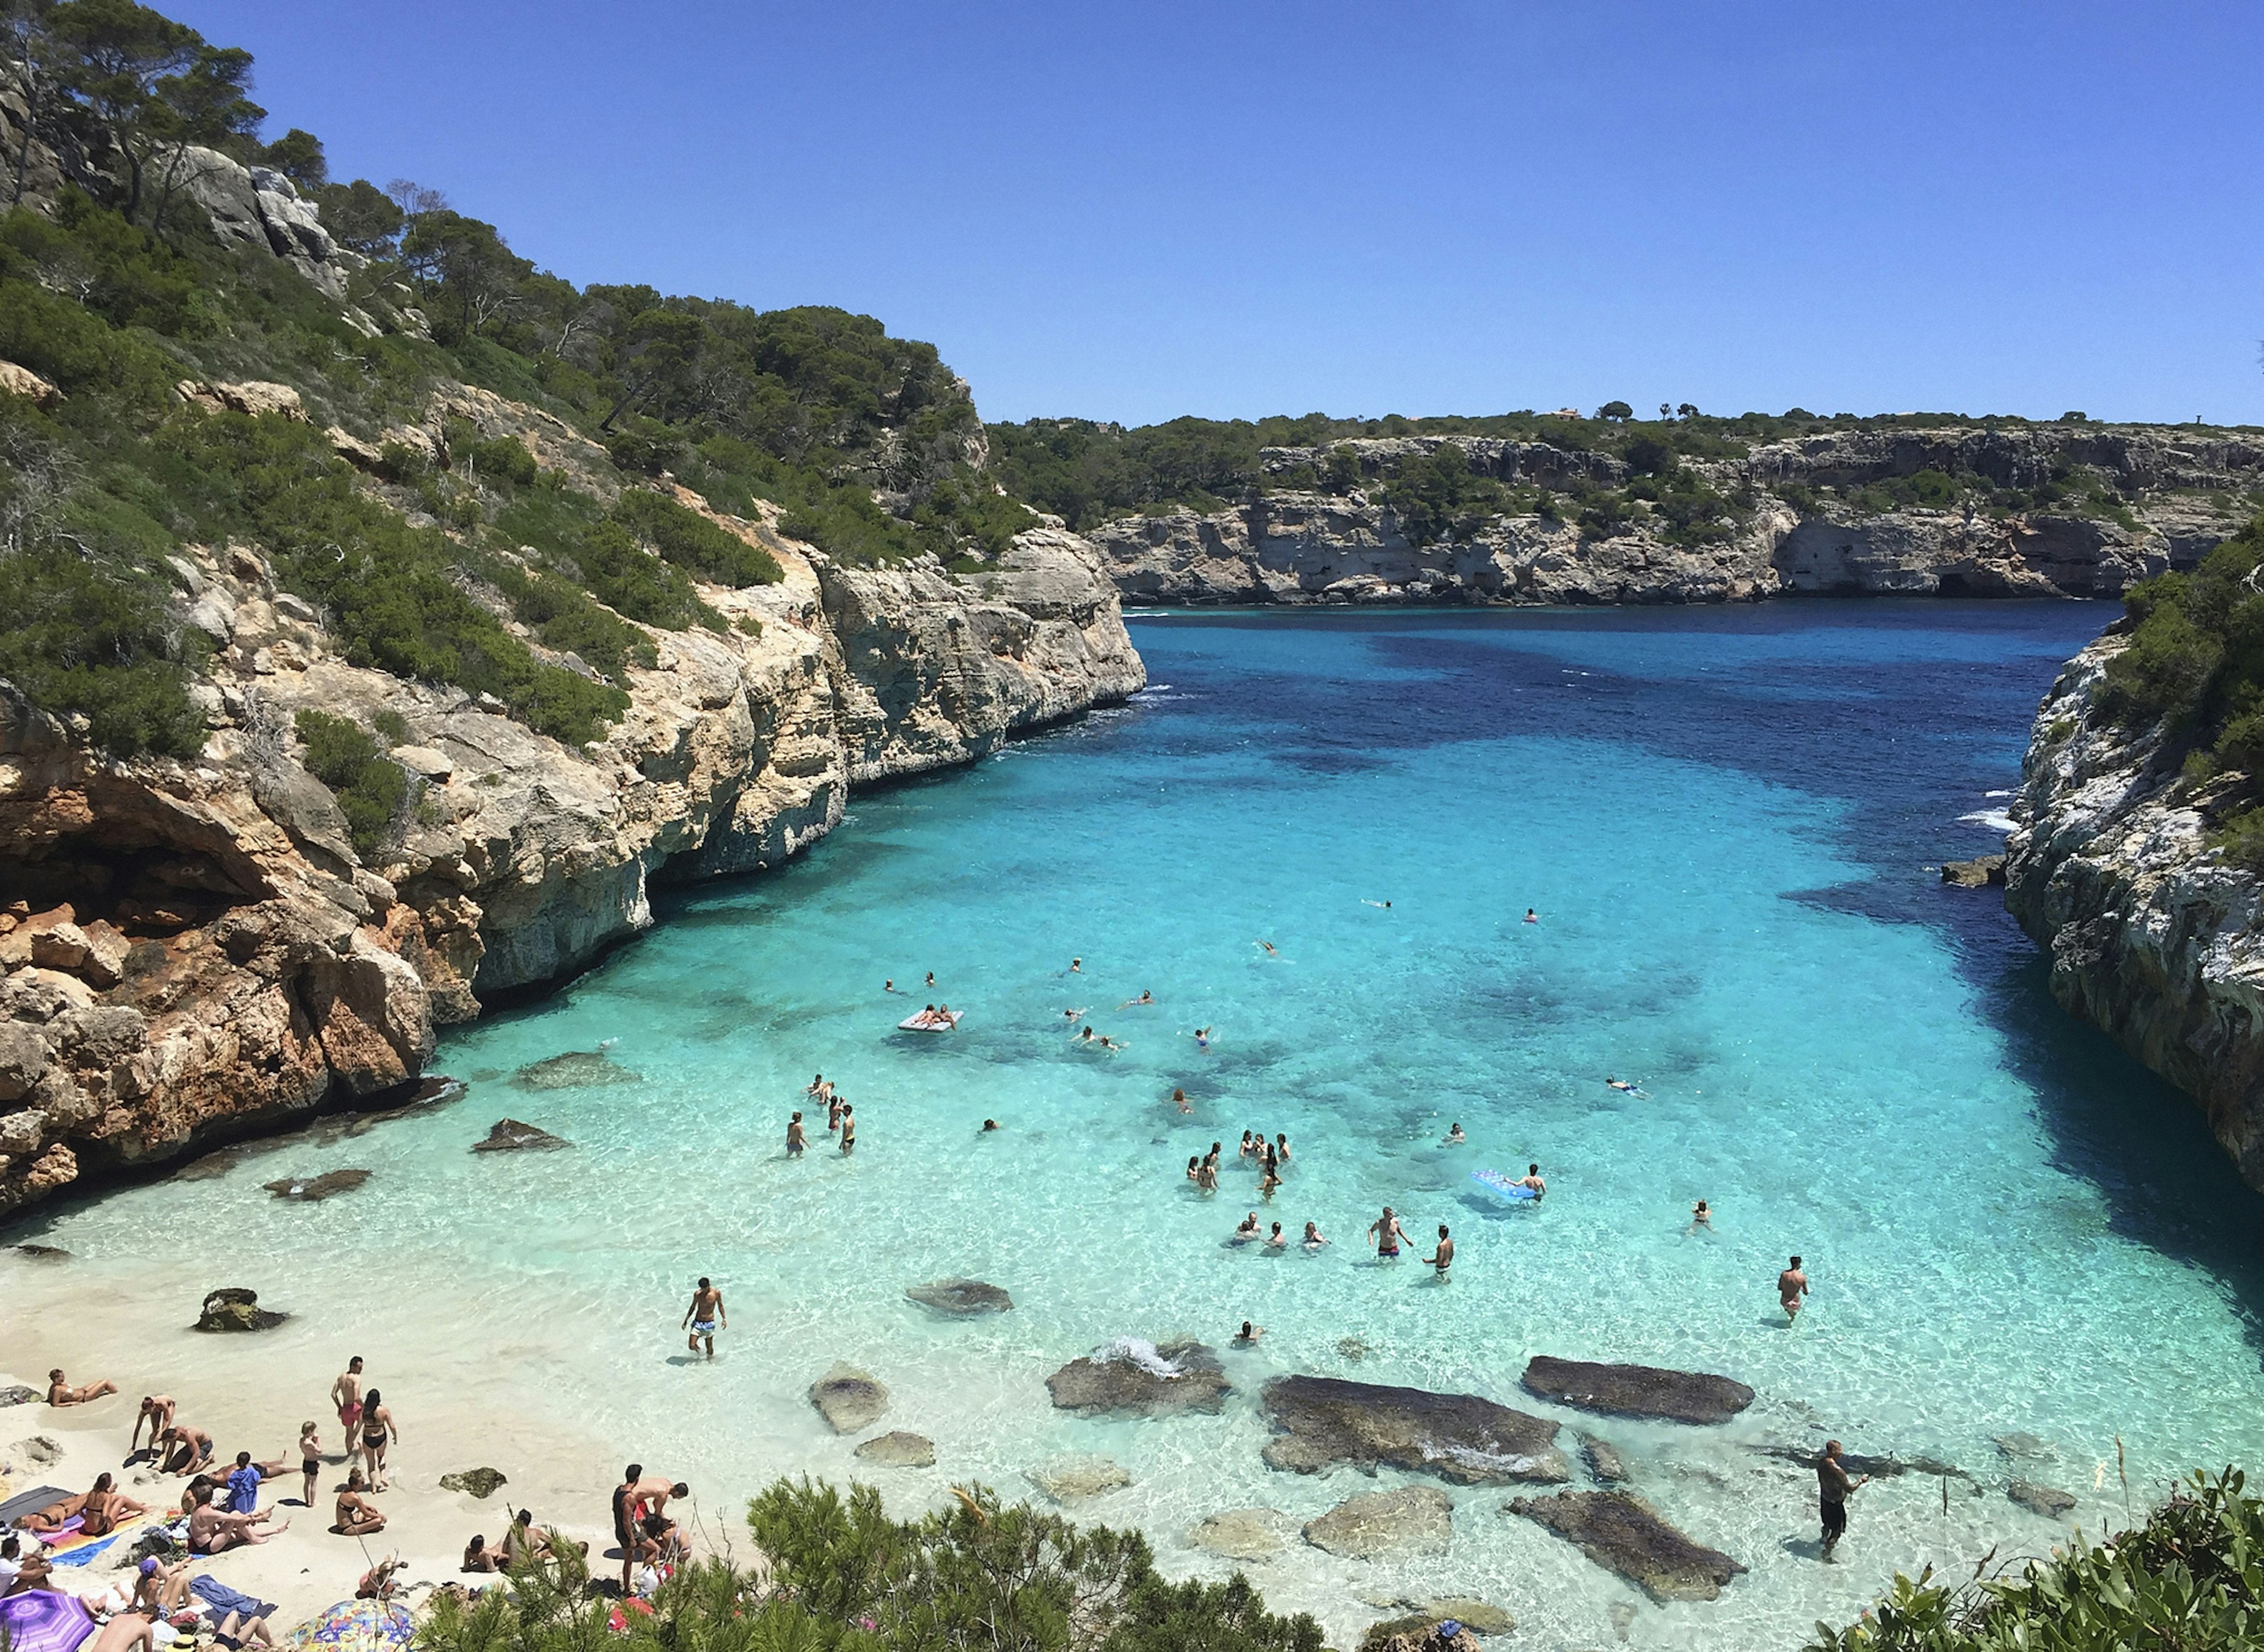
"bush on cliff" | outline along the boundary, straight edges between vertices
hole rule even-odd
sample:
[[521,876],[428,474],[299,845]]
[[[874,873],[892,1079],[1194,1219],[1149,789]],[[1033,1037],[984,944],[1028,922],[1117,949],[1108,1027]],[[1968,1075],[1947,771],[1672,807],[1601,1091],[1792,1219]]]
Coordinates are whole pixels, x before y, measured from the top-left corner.
[[367,858],[385,842],[408,796],[408,776],[371,735],[352,721],[307,707],[294,714],[294,728],[305,748],[305,768],[332,791],[347,822],[350,837],[358,852]]
[[749,1529],[773,1568],[769,1590],[727,1560],[693,1562],[658,1589],[649,1612],[628,1611],[620,1634],[606,1633],[609,1603],[589,1598],[579,1558],[530,1564],[470,1605],[440,1596],[417,1640],[422,1652],[570,1652],[610,1644],[629,1652],[1322,1652],[1322,1633],[1310,1616],[1275,1617],[1239,1574],[1224,1584],[1165,1582],[1139,1533],[1076,1524],[976,1489],[969,1503],[909,1522],[889,1518],[873,1488],[853,1486],[848,1494],[807,1481],[777,1482],[750,1504]]
[[2264,592],[2258,590],[2264,557],[2264,517],[2211,552],[2190,574],[2166,574],[2133,587],[2124,599],[2131,627],[2130,644],[2107,665],[2101,711],[2128,727],[2163,724],[2177,747],[2207,752],[2217,764],[2238,768],[2264,785]]
[[2246,1494],[2243,1475],[2230,1468],[2216,1478],[2198,1474],[2135,1530],[2022,1565],[2018,1573],[1977,1578],[1961,1586],[1935,1583],[1929,1570],[1915,1580],[1898,1575],[1893,1589],[1854,1625],[1836,1629],[1820,1623],[1808,1652],[2125,1652],[2130,1648],[2159,1648],[2162,1652],[2234,1652],[2264,1644],[2264,1502]]

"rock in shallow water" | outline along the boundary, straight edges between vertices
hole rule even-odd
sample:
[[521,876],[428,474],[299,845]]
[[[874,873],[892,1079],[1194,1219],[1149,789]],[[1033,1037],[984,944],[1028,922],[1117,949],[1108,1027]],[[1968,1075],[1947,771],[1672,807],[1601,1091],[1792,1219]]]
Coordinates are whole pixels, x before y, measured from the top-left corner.
[[340,1169],[307,1178],[287,1177],[264,1184],[265,1189],[279,1199],[297,1202],[318,1202],[337,1193],[359,1188],[369,1179],[372,1172],[365,1169]]
[[854,1433],[868,1426],[888,1409],[889,1389],[874,1376],[838,1361],[808,1390],[810,1400],[837,1434]]
[[200,1316],[193,1329],[207,1332],[236,1332],[261,1330],[282,1323],[288,1317],[284,1312],[258,1308],[256,1292],[243,1287],[217,1287],[207,1294],[201,1307]]
[[1218,1413],[1230,1388],[1214,1349],[1190,1338],[1155,1345],[1137,1338],[1121,1337],[1056,1370],[1046,1380],[1055,1407],[1084,1416],[1123,1415],[1161,1417],[1192,1411]]
[[477,1153],[524,1150],[544,1151],[565,1148],[570,1143],[533,1126],[507,1118],[495,1123],[487,1136],[473,1145],[471,1151]]
[[1749,1387],[1727,1377],[1632,1365],[1597,1364],[1540,1356],[1529,1361],[1521,1385],[1535,1396],[1599,1414],[1698,1424],[1725,1422],[1751,1405],[1755,1394]]
[[1070,1455],[1057,1458],[1026,1472],[1025,1477],[1051,1499],[1065,1504],[1081,1503],[1132,1484],[1132,1476],[1121,1466],[1102,1456]]
[[1553,1445],[1558,1424],[1470,1395],[1450,1395],[1306,1375],[1292,1375],[1266,1383],[1262,1403],[1276,1434],[1265,1449],[1265,1461],[1278,1469],[1312,1474],[1345,1462],[1368,1471],[1388,1465],[1466,1484],[1497,1484],[1520,1481],[1562,1483],[1571,1474],[1565,1455]]
[[2021,1479],[2014,1479],[2007,1485],[2006,1496],[2015,1503],[2042,1516],[2057,1519],[2076,1507],[2077,1498],[2065,1491],[2037,1484]]
[[965,1318],[1011,1309],[1013,1306],[1010,1293],[1001,1287],[969,1278],[947,1278],[907,1288],[906,1297],[947,1316]]
[[1246,1561],[1264,1561],[1280,1554],[1285,1546],[1281,1530],[1287,1518],[1273,1509],[1256,1507],[1220,1511],[1206,1518],[1186,1534],[1189,1545],[1222,1558]]
[[454,1472],[441,1475],[439,1482],[442,1489],[484,1499],[507,1482],[506,1476],[500,1471],[486,1466]]
[[1583,1434],[1578,1436],[1583,1457],[1592,1475],[1599,1483],[1608,1487],[1624,1482],[1629,1478],[1624,1460],[1618,1451],[1608,1443],[1594,1437]]
[[1352,1496],[1303,1528],[1305,1541],[1332,1554],[1368,1560],[1395,1553],[1444,1554],[1450,1543],[1452,1503],[1446,1494],[1431,1486],[1411,1486]]
[[1970,860],[1944,862],[1940,869],[1942,882],[1959,888],[1977,888],[1994,885],[2002,886],[2006,880],[2006,858],[2004,854],[1984,855]]
[[864,1460],[891,1467],[931,1467],[936,1460],[933,1441],[924,1436],[905,1431],[894,1431],[867,1440],[856,1446],[853,1455]]
[[1547,1497],[1514,1499],[1507,1507],[1509,1511],[1528,1518],[1579,1547],[1593,1561],[1642,1587],[1656,1600],[1713,1600],[1723,1586],[1746,1569],[1724,1554],[1698,1543],[1665,1521],[1648,1502],[1622,1491],[1567,1492]]
[[524,1066],[513,1074],[511,1083],[519,1087],[536,1090],[641,1083],[641,1076],[615,1063],[605,1050],[569,1052]]

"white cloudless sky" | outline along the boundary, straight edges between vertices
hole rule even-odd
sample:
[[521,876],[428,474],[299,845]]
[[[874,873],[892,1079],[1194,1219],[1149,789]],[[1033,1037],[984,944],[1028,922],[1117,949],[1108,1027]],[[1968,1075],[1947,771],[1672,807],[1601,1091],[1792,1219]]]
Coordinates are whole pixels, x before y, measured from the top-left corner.
[[652,4],[648,0],[160,0],[217,42],[251,49],[272,135],[301,125],[325,139],[336,177],[414,178],[499,227],[518,251],[573,281],[632,281],[759,306],[838,304],[939,345],[990,417],[1423,414],[1689,401],[1708,410],[1962,411],[2264,424],[2264,120],[2258,118],[2264,8],[2252,4]]

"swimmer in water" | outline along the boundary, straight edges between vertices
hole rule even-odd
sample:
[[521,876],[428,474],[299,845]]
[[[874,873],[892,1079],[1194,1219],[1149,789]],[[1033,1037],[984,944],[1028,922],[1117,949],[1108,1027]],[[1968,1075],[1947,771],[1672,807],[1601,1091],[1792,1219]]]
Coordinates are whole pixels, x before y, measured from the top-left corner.
[[803,1153],[807,1145],[802,1111],[794,1111],[787,1132],[786,1150],[789,1156],[798,1156]]
[[1078,1041],[1090,1043],[1094,1040],[1095,1034],[1092,1027],[1088,1025],[1082,1029],[1078,1037]]
[[1208,1026],[1196,1029],[1194,1036],[1200,1050],[1208,1050],[1212,1029]]
[[1367,1230],[1375,1240],[1379,1258],[1396,1258],[1399,1254],[1402,1243],[1412,1243],[1400,1224],[1392,1207],[1385,1206],[1381,1218]]
[[1000,1127],[994,1119],[986,1118],[983,1122],[981,1128],[983,1132],[997,1132]]
[[1522,921],[1527,924],[1538,924],[1537,916],[1534,909],[1528,908]]
[[1456,1121],[1453,1123],[1446,1137],[1442,1138],[1441,1145],[1459,1145],[1466,1143],[1466,1137],[1460,1124]]
[[1259,1190],[1262,1197],[1270,1201],[1273,1193],[1281,1185],[1281,1179],[1274,1167],[1269,1163],[1264,1170]]
[[1270,1232],[1266,1243],[1267,1248],[1281,1249],[1286,1247],[1287,1242],[1281,1221],[1275,1221],[1271,1225]]
[[1095,1041],[1099,1047],[1117,1053],[1127,1047],[1125,1044],[1113,1040],[1106,1035],[1100,1035],[1096,1038]]
[[894,994],[896,990],[894,986],[893,979],[884,979],[884,994]]
[[1235,1230],[1234,1237],[1237,1243],[1258,1237],[1259,1231],[1259,1220],[1255,1211],[1251,1211]]
[[936,985],[934,973],[931,971],[925,974],[925,987],[929,989],[933,989]]
[[1255,1326],[1252,1322],[1245,1320],[1232,1340],[1237,1344],[1253,1347],[1265,1333],[1265,1328]]
[[1238,1157],[1245,1159],[1251,1156],[1253,1151],[1253,1136],[1251,1131],[1246,1129],[1243,1132],[1238,1149]]
[[1190,1183],[1199,1185],[1201,1179],[1200,1168],[1201,1161],[1199,1156],[1191,1156],[1187,1163],[1186,1177]]
[[1278,956],[1277,949],[1268,941],[1259,938],[1253,943],[1259,946],[1268,956]]
[[1546,1184],[1540,1173],[1537,1163],[1529,1163],[1527,1175],[1521,1179],[1518,1185],[1532,1190],[1536,1199],[1546,1192]]
[[1309,1250],[1315,1250],[1331,1243],[1319,1231],[1316,1222],[1309,1220],[1305,1225],[1303,1244]]
[[1154,1003],[1151,991],[1144,989],[1138,996],[1132,1000],[1128,1000],[1119,1005],[1119,1009],[1129,1007],[1151,1006]]
[[1192,1105],[1183,1088],[1175,1088],[1172,1098],[1182,1114],[1191,1113],[1193,1110]]
[[1081,1016],[1085,1013],[1085,1007],[1064,1009],[1063,1014],[1065,1024],[1073,1025]]
[[1081,958],[1073,958],[1069,967],[1069,973],[1081,973]]
[[1710,1208],[1708,1200],[1701,1199],[1693,1206],[1693,1228],[1702,1226],[1710,1228]]
[[1423,1259],[1426,1264],[1434,1266],[1436,1279],[1442,1283],[1447,1279],[1455,1256],[1455,1247],[1447,1224],[1440,1224],[1438,1228],[1438,1244],[1433,1256]]
[[1607,1087],[1627,1093],[1638,1093],[1638,1086],[1635,1082],[1622,1080],[1611,1076],[1607,1076],[1606,1081]]
[[1381,909],[1390,909],[1391,902],[1388,900],[1379,902],[1375,900],[1363,898],[1362,903]]

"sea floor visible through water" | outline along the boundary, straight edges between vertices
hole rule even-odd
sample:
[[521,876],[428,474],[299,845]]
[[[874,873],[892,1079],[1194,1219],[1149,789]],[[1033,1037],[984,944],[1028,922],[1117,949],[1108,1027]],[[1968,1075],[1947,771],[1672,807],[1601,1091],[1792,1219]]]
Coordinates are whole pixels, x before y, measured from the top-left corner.
[[[67,1267],[0,1263],[11,1343],[106,1289],[134,1301],[240,1282],[300,1316],[279,1334],[369,1353],[413,1448],[418,1413],[480,1405],[553,1421],[692,1481],[714,1517],[782,1473],[872,1480],[905,1512],[973,1480],[1038,1499],[1027,1472],[1069,1453],[1109,1456],[1132,1482],[1071,1511],[1148,1532],[1168,1572],[1225,1576],[1185,1534],[1213,1511],[1279,1510],[1282,1551],[1245,1568],[1278,1609],[1312,1609],[1345,1648],[1395,1598],[1477,1595],[1515,1614],[1519,1647],[1795,1648],[1818,1619],[1849,1619],[1898,1571],[2046,1552],[2072,1523],[2137,1510],[2188,1469],[2264,1460],[2260,1205],[2210,1142],[2195,1108],[2050,1004],[2042,962],[1991,891],[1944,888],[1936,864],[1996,849],[2033,711],[2062,663],[2111,617],[2101,605],[1869,601],[1708,611],[1136,615],[1150,691],[955,773],[859,795],[838,832],[776,874],[668,894],[657,927],[543,1003],[452,1032],[434,1065],[468,1085],[454,1105],[253,1154],[222,1176],[160,1181],[59,1206],[7,1235],[70,1250]],[[1339,1560],[1296,1531],[1344,1497],[1411,1478],[1270,1471],[1259,1388],[1292,1371],[1477,1394],[1561,1417],[1613,1443],[1664,1516],[1748,1568],[1714,1601],[1657,1605],[1506,1506],[1514,1489],[1459,1487],[1446,1552]],[[1221,1416],[1099,1422],[1053,1410],[1046,1374],[1111,1338],[1178,1335],[1218,1346],[1235,1388]],[[1758,1390],[1749,1412],[1715,1429],[1583,1420],[1520,1396],[1519,1373],[1536,1353],[1724,1372]],[[839,1359],[888,1384],[890,1426],[933,1438],[933,1469],[871,1468],[807,1402],[808,1386]],[[1865,1487],[1836,1563],[1818,1560],[1812,1474],[1757,1449],[1830,1436],[1861,1453],[1955,1464]],[[1362,1232],[1388,1202],[1426,1247],[1442,1221],[1459,1246],[1451,1282],[1368,1253]],[[1005,1286],[1010,1312],[949,1322],[905,1299],[905,1287],[949,1275]],[[714,1365],[687,1360],[677,1323],[700,1273],[724,1289],[730,1319]],[[366,1186],[311,1206],[273,1200],[262,1183],[341,1167],[370,1170]],[[1244,1130],[1287,1134],[1294,1156],[1270,1204],[1234,1151]],[[609,1083],[529,1089],[520,1069],[604,1044]],[[856,1107],[858,1149],[841,1156],[802,1090],[822,1070]],[[508,1115],[569,1140],[557,1153],[473,1156],[469,1144]],[[1316,1254],[1230,1244],[1250,1210],[1332,1242]],[[1539,1163],[1550,1189],[1538,1206],[1506,1206],[1471,1177]],[[1815,1281],[1810,1309],[1788,1328],[1774,1282],[1793,1251]],[[2007,1500],[2014,1475],[2074,1495],[2059,1523]],[[197,1382],[185,1337],[150,1333],[177,1395]],[[895,1029],[930,1000],[966,1014],[949,1036]],[[1223,1186],[1205,1196],[1183,1169],[1223,1141]],[[1126,1047],[1073,1045],[1066,1010]],[[781,1145],[795,1106],[814,1145],[798,1162]],[[1254,1350],[1227,1346],[1244,1319],[1266,1328]]]

